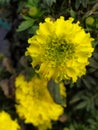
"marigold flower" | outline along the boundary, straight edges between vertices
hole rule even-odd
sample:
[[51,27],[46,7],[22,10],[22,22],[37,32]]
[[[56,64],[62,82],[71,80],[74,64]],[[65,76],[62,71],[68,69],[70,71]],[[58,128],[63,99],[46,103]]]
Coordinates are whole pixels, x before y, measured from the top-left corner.
[[[16,83],[15,81],[16,87],[16,92],[15,90],[16,100],[17,103],[16,108],[17,112],[21,118],[25,120],[25,123],[31,123],[39,128],[39,130],[49,128],[51,127],[51,120],[55,120],[54,121],[58,120],[59,117],[62,113],[63,115],[63,107],[60,105],[55,103],[50,95],[50,94],[47,88],[47,81],[43,79],[43,80],[36,77],[33,77],[31,81],[26,81],[24,76],[23,75],[19,75],[16,79]],[[65,92],[61,92],[61,96],[62,95],[66,96],[67,95],[63,93]],[[61,84],[61,90],[61,91],[66,90],[62,88],[63,87]]]
[[1,111],[0,114],[0,130],[20,130],[20,126],[18,124],[16,120],[12,120],[10,116],[7,112],[3,111]]
[[56,81],[62,81],[60,80],[65,79],[69,80],[72,79],[73,82],[76,82],[77,78],[80,77],[86,73],[86,68],[85,68],[89,63],[88,59],[90,58],[94,49],[92,47],[91,43],[93,40],[94,39],[90,37],[90,34],[85,32],[83,28],[79,26],[79,22],[75,23],[73,23],[74,18],[69,18],[68,20],[64,20],[64,18],[62,15],[60,18],[55,21],[52,21],[51,18],[46,18],[44,23],[40,23],[39,28],[36,32],[36,35],[35,35],[29,39],[28,38],[28,43],[31,45],[27,48],[26,55],[30,55],[32,59],[32,64],[33,66],[40,65],[40,68],[38,72],[42,77],[48,79],[52,78]]

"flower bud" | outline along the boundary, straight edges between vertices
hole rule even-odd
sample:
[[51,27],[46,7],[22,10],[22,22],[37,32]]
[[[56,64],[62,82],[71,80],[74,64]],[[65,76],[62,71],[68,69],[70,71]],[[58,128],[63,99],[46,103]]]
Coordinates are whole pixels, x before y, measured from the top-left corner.
[[28,12],[29,16],[32,16],[30,17],[35,16],[36,16],[38,12],[38,9],[37,8],[32,6],[29,10]]
[[92,16],[88,16],[90,17],[87,17],[85,22],[86,22],[87,25],[92,26],[93,26],[93,25],[95,21],[95,20]]

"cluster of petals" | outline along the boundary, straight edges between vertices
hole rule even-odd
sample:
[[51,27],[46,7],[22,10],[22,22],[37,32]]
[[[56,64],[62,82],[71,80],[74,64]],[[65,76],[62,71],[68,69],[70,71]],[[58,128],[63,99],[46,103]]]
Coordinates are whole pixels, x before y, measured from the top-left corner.
[[62,80],[71,80],[74,82],[76,82],[79,77],[80,77],[86,73],[86,67],[89,63],[89,59],[92,55],[93,50],[92,44],[93,38],[91,38],[89,33],[86,33],[84,29],[79,25],[79,22],[75,23],[73,21],[75,20],[72,18],[67,19],[69,20],[64,20],[64,17],[62,16],[56,20],[55,21],[50,18],[46,18],[45,21],[45,22],[39,24],[39,29],[37,30],[35,35],[28,39],[29,47],[27,48],[26,55],[29,55],[32,59],[32,65],[34,68],[37,64],[38,65],[41,67],[37,71],[40,75],[40,76],[49,80],[51,78],[58,82]]
[[[64,110],[62,106],[58,104],[55,103],[52,98],[47,88],[47,81],[43,79],[40,79],[36,77],[34,77],[29,81],[27,81],[23,75],[19,75],[16,79],[16,83],[15,81],[16,87],[15,95],[16,97],[16,101],[17,105],[16,106],[16,110],[21,119],[24,119],[25,123],[29,123],[33,124],[33,125],[38,127],[39,129],[43,128],[43,130],[51,127],[51,120],[55,120],[54,121],[58,120],[59,116],[63,114],[63,110]],[[61,89],[60,91],[62,95],[66,96],[66,93],[62,90],[65,90],[64,86],[61,85]]]
[[12,120],[11,116],[9,115],[10,114],[4,111],[1,111],[0,114],[0,130],[20,130],[20,127],[17,121],[18,120]]

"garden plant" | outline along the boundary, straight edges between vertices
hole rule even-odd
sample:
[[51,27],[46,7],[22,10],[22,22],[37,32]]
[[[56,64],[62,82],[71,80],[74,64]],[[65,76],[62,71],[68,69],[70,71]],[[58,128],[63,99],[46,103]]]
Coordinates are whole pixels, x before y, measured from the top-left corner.
[[0,130],[98,130],[98,0],[0,0]]

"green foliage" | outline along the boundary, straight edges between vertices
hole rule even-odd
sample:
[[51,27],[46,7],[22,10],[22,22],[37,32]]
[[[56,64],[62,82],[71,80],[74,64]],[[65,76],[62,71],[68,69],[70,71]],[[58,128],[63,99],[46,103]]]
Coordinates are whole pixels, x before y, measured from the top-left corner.
[[39,2],[39,0],[28,0],[28,4],[31,6],[37,6]]
[[0,6],[8,5],[10,2],[10,0],[0,0]]
[[[40,22],[44,22],[42,21],[48,16],[54,19],[59,18],[61,15],[65,17],[65,19],[72,17],[76,20],[74,21],[80,21],[81,26],[84,28],[86,32],[90,32],[91,35],[94,39],[93,43],[92,43],[95,50],[92,56],[89,60],[90,64],[86,67],[87,72],[86,75],[85,75],[78,79],[78,81],[74,84],[70,81],[64,81],[65,85],[67,89],[67,101],[60,95],[59,85],[52,80],[49,81],[48,86],[49,91],[53,99],[56,103],[64,105],[67,102],[67,107],[64,114],[68,116],[67,117],[64,121],[53,122],[53,126],[55,124],[56,127],[53,127],[53,130],[62,130],[67,127],[71,130],[98,130],[98,1],[96,0],[60,0],[0,0],[0,8],[1,6],[0,13],[1,22],[0,26],[4,26],[7,28],[8,27],[6,23],[11,24],[12,29],[9,29],[9,32],[4,39],[5,40],[9,40],[10,44],[10,54],[9,58],[11,59],[12,63],[7,63],[7,67],[2,66],[3,62],[2,59],[2,55],[0,52],[0,81],[6,79],[9,81],[9,84],[12,84],[12,80],[10,80],[10,78],[17,74],[22,73],[25,75],[27,80],[30,80],[35,73],[34,69],[31,69],[31,65],[28,57],[27,62],[28,63],[23,63],[25,62],[20,60],[23,56],[25,52],[27,46],[27,39],[33,35],[36,31]],[[5,110],[9,110],[14,112],[15,113],[14,105],[13,104],[14,98],[12,98],[12,101],[5,97],[2,90],[0,88],[0,100],[1,104],[0,109],[4,108]],[[15,71],[14,74],[10,72],[7,68],[8,66],[10,69],[11,65],[10,64],[14,67]],[[24,125],[26,130],[28,129],[28,127]],[[4,20],[4,21],[2,25],[2,20]],[[10,89],[11,91],[11,86]]]
[[92,118],[89,118],[87,121],[88,125],[91,130],[97,130],[98,128],[98,111],[93,111],[92,114]]
[[97,104],[98,100],[98,92],[96,93],[97,92],[93,93],[88,91],[86,92],[87,91],[83,91],[74,96],[70,102],[71,103],[77,103],[74,108],[75,109],[86,109],[88,111],[95,111],[96,109]]
[[74,123],[70,125],[69,129],[72,130],[88,130],[90,129],[85,126],[85,125],[77,123],[74,122]]
[[52,3],[56,3],[56,0],[43,0],[44,1],[42,2],[50,7],[54,4]]
[[28,0],[25,2],[21,2],[20,1],[18,10],[21,14],[21,18],[22,16],[23,20],[18,27],[17,31],[19,32],[23,31],[28,30],[29,35],[30,34],[34,34],[36,29],[38,28],[38,24],[37,24],[42,15],[43,15],[44,11],[42,10],[40,10],[42,9],[38,7],[39,3],[39,0]]
[[18,32],[23,31],[31,27],[32,27],[33,23],[34,23],[33,19],[28,18],[27,20],[22,22],[19,26],[17,30]]
[[97,130],[98,128],[98,111],[93,111],[90,118],[89,117],[85,123],[83,123],[73,122],[69,127],[70,130]]

